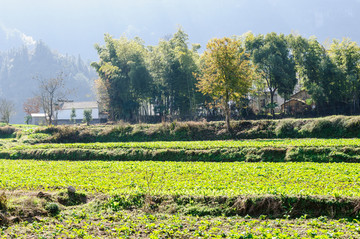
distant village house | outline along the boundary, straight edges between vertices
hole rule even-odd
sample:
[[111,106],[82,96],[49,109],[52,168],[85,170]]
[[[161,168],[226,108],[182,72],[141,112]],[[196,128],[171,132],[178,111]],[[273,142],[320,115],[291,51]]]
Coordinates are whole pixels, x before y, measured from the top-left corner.
[[58,125],[65,124],[73,124],[75,123],[71,121],[71,117],[72,109],[76,110],[75,111],[76,116],[74,119],[76,124],[77,123],[82,123],[84,116],[84,110],[91,110],[92,112],[92,119],[91,124],[105,123],[107,120],[107,118],[105,114],[103,114],[99,107],[99,104],[95,101],[90,101],[88,102],[63,102],[59,104],[59,108],[56,112],[56,122]]
[[38,125],[45,125],[46,123],[45,113],[32,113],[31,116],[31,124]]
[[289,100],[285,101],[281,106],[281,111],[287,114],[295,115],[298,114],[302,114],[310,110],[316,106],[313,104],[310,105],[305,101],[311,98],[311,96],[304,90],[302,90],[292,95]]
[[[265,107],[270,104],[271,100],[270,97],[270,93],[267,89],[258,96],[250,99],[250,106],[254,112],[255,113],[257,114],[262,113],[270,113],[270,109]],[[284,99],[276,92],[275,91],[274,98],[274,103],[276,103],[276,107],[274,109],[275,113],[280,113],[281,109],[280,105],[284,102]]]
[[[77,123],[78,124],[83,123],[84,114],[84,110],[91,110],[92,114],[92,119],[91,124],[103,123],[107,122],[107,115],[100,109],[99,104],[95,101],[89,101],[87,102],[62,102],[58,103],[54,118],[55,116],[54,123],[58,125],[71,124]],[[32,124],[39,125],[46,125],[45,113],[35,113],[31,114],[32,120]],[[70,120],[73,108],[75,110],[75,114],[74,121]]]

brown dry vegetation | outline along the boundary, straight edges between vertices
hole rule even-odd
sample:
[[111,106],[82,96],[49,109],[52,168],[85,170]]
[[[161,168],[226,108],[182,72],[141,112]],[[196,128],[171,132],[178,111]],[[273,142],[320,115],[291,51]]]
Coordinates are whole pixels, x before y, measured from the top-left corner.
[[180,141],[210,140],[244,139],[267,138],[348,138],[360,136],[360,116],[330,116],[330,117],[307,119],[258,120],[249,120],[235,121],[231,122],[232,134],[228,133],[224,122],[195,122],[191,121],[185,122],[179,122],[175,121],[170,123],[154,124],[137,124],[133,125],[121,122],[113,125],[97,125],[88,127],[84,126],[60,126],[38,127],[32,136],[26,138],[26,133],[18,133],[18,137],[23,138],[24,142],[34,143],[47,142],[55,143],[86,142],[128,142],[133,141],[137,142],[152,141],[171,141],[175,140]]

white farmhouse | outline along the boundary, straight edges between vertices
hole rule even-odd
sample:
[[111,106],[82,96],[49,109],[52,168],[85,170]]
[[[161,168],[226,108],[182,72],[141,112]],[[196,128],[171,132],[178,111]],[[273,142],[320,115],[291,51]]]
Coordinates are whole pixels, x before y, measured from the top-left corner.
[[84,116],[84,110],[91,110],[92,112],[92,119],[91,124],[102,123],[106,123],[107,119],[106,115],[102,113],[99,107],[99,104],[95,101],[91,101],[87,102],[63,102],[58,105],[59,109],[56,112],[56,122],[58,125],[63,124],[71,124],[75,123],[71,121],[71,117],[72,109],[76,110],[75,111],[76,117],[73,118],[76,120],[76,123],[82,123]]
[[30,123],[36,125],[46,125],[46,117],[45,113],[31,113],[31,119]]

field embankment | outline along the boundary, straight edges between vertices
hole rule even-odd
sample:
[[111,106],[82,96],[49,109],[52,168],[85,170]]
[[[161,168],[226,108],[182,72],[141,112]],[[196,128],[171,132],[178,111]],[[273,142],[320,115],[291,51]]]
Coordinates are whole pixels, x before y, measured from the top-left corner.
[[25,144],[8,143],[7,145],[1,146],[0,158],[13,159],[68,160],[73,160],[128,161],[180,161],[231,162],[343,162],[360,163],[360,139],[273,139],[271,140],[249,140],[227,141],[185,141],[139,142],[107,143],[97,143],[37,144],[33,145]]
[[[21,194],[16,192],[7,194],[11,214],[18,210],[23,213],[19,216],[0,217],[0,238],[7,238],[255,238],[322,238],[326,239],[335,238],[359,238],[359,221],[355,219],[335,219],[325,216],[320,216],[312,219],[310,215],[303,215],[297,218],[287,215],[282,218],[273,219],[265,214],[253,217],[248,214],[244,216],[230,216],[223,213],[219,216],[212,216],[209,212],[221,212],[224,199],[195,199],[190,197],[176,198],[177,203],[172,203],[157,197],[133,197],[119,196],[111,198],[104,202],[98,198],[93,198],[88,203],[75,206],[69,206],[61,205],[56,208],[60,194],[48,193],[33,193]],[[264,198],[259,200],[258,208],[253,206],[257,201],[253,199],[248,199],[246,205],[253,209],[249,212],[268,207],[271,198]],[[161,213],[161,210],[167,207],[169,211],[175,208],[186,209],[181,213]],[[331,205],[326,202],[326,209],[332,209]],[[201,200],[205,206],[198,205]],[[307,205],[299,201],[298,205]],[[341,204],[337,204],[334,208],[339,208]],[[5,220],[5,224],[1,224],[1,219]],[[23,221],[24,216],[30,216]],[[311,207],[315,212],[317,208]],[[264,209],[259,211],[266,213]]]
[[[18,137],[29,143],[62,143],[85,142],[135,142],[158,141],[185,141],[208,140],[250,139],[299,138],[355,138],[360,137],[360,116],[330,116],[330,117],[307,119],[258,120],[251,120],[235,121],[231,122],[233,133],[229,134],[226,130],[224,122],[177,122],[158,124],[140,124],[132,125],[124,123],[120,123],[113,125],[102,125],[86,127],[84,126],[67,126],[37,127],[33,129],[20,129],[16,132],[12,130],[10,132],[8,126],[0,127],[0,137]],[[9,127],[12,129],[18,129],[15,127]]]

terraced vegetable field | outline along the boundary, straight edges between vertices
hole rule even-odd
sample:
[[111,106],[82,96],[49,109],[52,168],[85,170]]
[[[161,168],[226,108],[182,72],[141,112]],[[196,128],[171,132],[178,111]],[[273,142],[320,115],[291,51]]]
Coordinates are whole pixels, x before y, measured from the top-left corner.
[[[136,162],[64,161],[10,160],[0,160],[0,188],[8,193],[14,190],[37,191],[54,191],[63,190],[72,184],[76,189],[93,194],[110,194],[123,195],[100,201],[97,200],[76,208],[62,208],[62,212],[55,217],[48,217],[30,222],[26,221],[6,227],[0,228],[0,238],[73,238],[218,238],[358,238],[360,234],[360,224],[358,219],[349,219],[331,220],[324,216],[308,220],[305,213],[300,219],[268,219],[267,212],[260,208],[253,213],[260,215],[257,219],[249,216],[243,217],[225,215],[238,214],[231,205],[224,207],[232,196],[247,195],[249,199],[244,199],[244,205],[263,196],[270,213],[279,201],[269,201],[269,194],[277,197],[284,202],[280,207],[290,207],[286,213],[293,213],[297,204],[301,202],[316,215],[336,215],[334,208],[341,211],[348,203],[342,199],[346,196],[360,198],[360,164],[336,163],[329,164],[309,163],[219,163],[197,162]],[[168,213],[174,205],[174,201],[170,202],[169,198],[139,198],[138,194],[147,195],[173,195],[179,215],[172,215]],[[32,204],[39,207],[39,199],[27,200],[20,205],[23,207]],[[307,204],[308,196],[326,197],[328,201],[316,199]],[[134,210],[133,206],[148,208],[152,213],[145,213],[141,210]],[[324,208],[320,210],[314,207],[314,203],[323,203]],[[249,214],[256,205],[249,204]],[[155,212],[165,210],[165,214]],[[293,200],[300,196],[300,201]],[[286,218],[291,216],[286,214]]]
[[[9,158],[0,160],[0,238],[15,238],[22,234],[36,238],[115,238],[119,237],[136,238],[310,238],[360,238],[360,139],[268,139],[216,141],[179,141],[84,143],[56,143],[32,144],[28,141],[13,137],[0,139],[0,158]],[[86,201],[63,203],[64,192],[72,200],[78,196],[65,191],[70,185],[75,187],[78,193],[86,195]],[[49,204],[59,204],[59,212],[54,216],[49,208]],[[1,227],[5,220],[14,220],[14,215],[19,215],[21,223],[9,223]],[[33,206],[30,219],[26,217],[29,204]],[[23,199],[16,194],[31,194],[30,199]],[[7,216],[3,220],[2,213]]]
[[258,195],[270,194],[281,195],[308,195],[360,197],[360,164],[351,164],[339,163],[329,164],[307,163],[229,163],[179,162],[111,162],[92,161],[88,162],[17,160],[0,160],[0,188],[8,190],[20,189],[33,190],[51,190],[65,188],[70,185],[82,190],[92,192],[100,192],[108,194],[118,193],[133,194],[140,191],[149,193],[153,195],[182,195],[215,196]]

